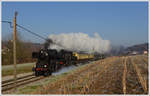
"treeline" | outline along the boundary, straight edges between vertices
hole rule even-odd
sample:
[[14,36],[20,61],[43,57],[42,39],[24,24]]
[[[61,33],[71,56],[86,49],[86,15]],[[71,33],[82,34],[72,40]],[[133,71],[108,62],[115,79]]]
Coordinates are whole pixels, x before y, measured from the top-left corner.
[[[32,53],[33,51],[37,51],[41,48],[39,46],[35,46],[33,43],[29,42],[25,42],[19,38],[17,36],[16,47],[17,64],[23,63],[34,62],[35,62],[35,59],[32,59]],[[4,41],[2,41],[2,65],[8,65],[13,64],[13,42],[11,38],[10,40]]]

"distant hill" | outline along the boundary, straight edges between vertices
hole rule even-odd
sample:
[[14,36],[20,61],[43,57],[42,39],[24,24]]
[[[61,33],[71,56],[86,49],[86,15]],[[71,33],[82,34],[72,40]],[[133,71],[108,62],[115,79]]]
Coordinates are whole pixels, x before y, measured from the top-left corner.
[[148,43],[143,43],[145,44],[140,44],[129,47],[125,50],[129,51],[136,51],[140,52],[145,50],[148,51]]
[[[139,54],[143,54],[144,51],[148,51],[148,43],[143,43],[145,44],[139,44],[128,47],[123,51],[123,54],[132,54],[133,52]],[[121,52],[121,54],[122,54],[122,53]]]
[[110,52],[111,55],[119,56],[120,55],[124,55],[133,54],[131,53],[135,52],[139,54],[143,54],[144,51],[148,51],[148,43],[144,43],[142,44],[138,44],[128,47],[125,48],[124,46],[113,46]]

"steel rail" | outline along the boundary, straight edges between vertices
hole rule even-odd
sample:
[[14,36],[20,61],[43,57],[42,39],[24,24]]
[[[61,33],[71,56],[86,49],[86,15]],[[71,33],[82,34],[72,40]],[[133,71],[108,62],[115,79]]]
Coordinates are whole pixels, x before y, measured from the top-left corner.
[[[23,76],[17,78],[17,80],[25,78],[32,76],[34,76],[34,74],[31,74]],[[4,80],[3,79],[2,84],[10,82],[14,80],[15,79],[10,79],[8,80]]]
[[[17,87],[23,85],[27,84],[31,82],[39,80],[44,78],[46,77],[40,77],[42,76],[38,77],[34,76],[34,74],[31,74],[17,78],[17,86],[16,84]],[[10,80],[2,81],[2,92],[7,91],[14,88],[13,83],[14,85],[14,79],[8,79]]]
[[[31,82],[32,82],[45,78],[43,77],[37,77],[33,78],[31,80],[31,78],[28,80],[23,81],[23,80],[19,82],[17,80],[17,86],[16,84],[17,87],[22,85],[29,84]],[[13,89],[14,87],[12,83],[12,86],[2,87],[2,92]]]

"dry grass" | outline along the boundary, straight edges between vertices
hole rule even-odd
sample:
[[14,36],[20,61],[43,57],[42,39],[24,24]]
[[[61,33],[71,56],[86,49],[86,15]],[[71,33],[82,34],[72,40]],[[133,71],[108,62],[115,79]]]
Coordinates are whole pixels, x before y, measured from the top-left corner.
[[[83,68],[81,68],[70,74],[64,78],[63,78],[55,83],[47,85],[47,90],[42,91],[42,90],[35,93],[42,94],[87,94],[91,92],[90,89],[95,86],[93,86],[94,82],[94,81],[98,80],[98,76],[100,76],[104,71],[105,73],[105,69],[106,71],[108,67],[114,63],[111,63],[115,61],[119,58],[114,57],[112,58],[108,58],[104,61],[105,60],[95,62],[94,64],[90,64],[86,66]],[[48,91],[49,90],[51,91]]]
[[[36,91],[28,93],[29,94],[143,94],[148,93],[148,85],[146,88],[146,86],[148,83],[148,68],[145,68],[149,65],[143,60],[148,57],[144,57],[141,54],[141,58],[139,54],[139,56],[119,57],[110,57],[103,60],[97,61],[93,63],[82,66],[74,71],[68,73],[64,76],[63,77],[56,80],[54,81],[56,82],[50,82],[38,88]],[[141,78],[139,83],[139,78],[138,77],[142,78],[142,81]],[[140,83],[140,82],[144,82],[142,83],[144,84]],[[133,61],[130,60],[133,59]],[[141,63],[144,62],[146,63]],[[145,70],[145,74],[144,72]],[[144,91],[145,89],[145,93]]]
[[[17,64],[17,74],[27,73],[28,72],[32,72],[32,67],[33,67],[35,63],[25,63],[23,64]],[[2,66],[2,76],[4,76],[13,75],[14,67],[13,65],[4,65],[6,66]]]
[[126,94],[126,78],[127,68],[126,61],[127,63],[127,58],[125,56],[124,60],[123,64],[124,62],[124,67],[123,78],[122,83],[123,81],[123,93]]
[[135,69],[136,73],[138,77],[138,79],[141,84],[143,88],[145,93],[147,93],[148,89],[147,87],[147,83],[143,76],[142,77],[141,70],[137,67],[139,66],[135,64],[135,60],[134,62],[132,58],[131,61]]

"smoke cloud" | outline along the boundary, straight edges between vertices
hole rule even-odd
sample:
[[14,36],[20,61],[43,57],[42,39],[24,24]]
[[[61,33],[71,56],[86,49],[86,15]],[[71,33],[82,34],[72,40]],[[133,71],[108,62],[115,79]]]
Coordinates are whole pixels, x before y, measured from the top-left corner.
[[46,39],[46,42],[44,44],[44,48],[47,49],[48,49],[48,48],[50,45],[51,44],[54,42],[50,39]]
[[94,36],[91,36],[91,37],[87,34],[79,32],[80,33],[66,33],[56,34],[58,35],[54,34],[49,35],[49,37],[54,43],[49,46],[50,49],[57,49],[58,51],[62,49],[73,51],[80,52],[93,53],[97,52],[98,53],[105,53],[109,51],[110,49],[110,41],[108,40],[103,40],[98,33],[94,33]]

